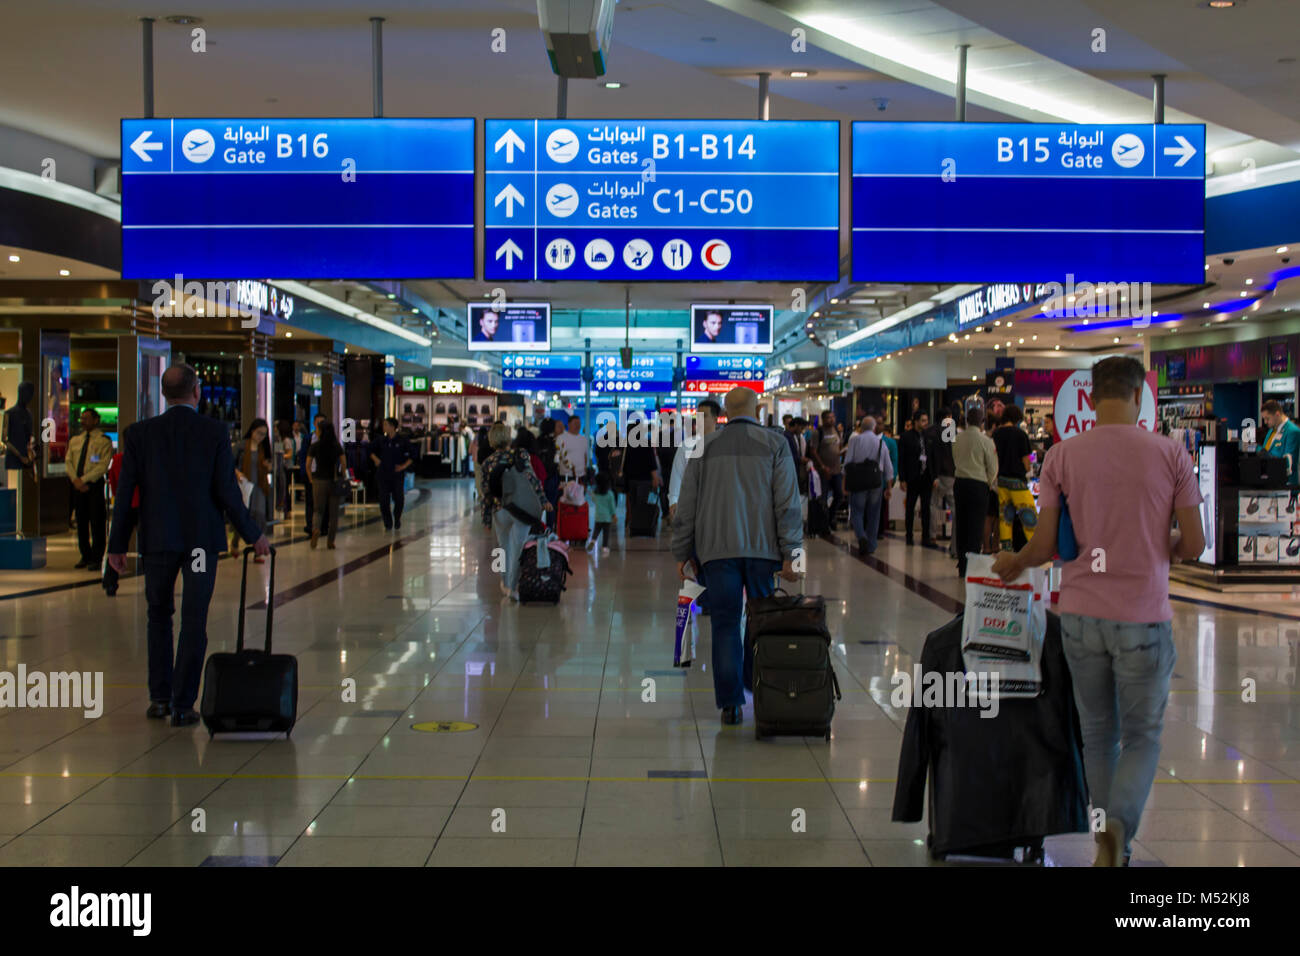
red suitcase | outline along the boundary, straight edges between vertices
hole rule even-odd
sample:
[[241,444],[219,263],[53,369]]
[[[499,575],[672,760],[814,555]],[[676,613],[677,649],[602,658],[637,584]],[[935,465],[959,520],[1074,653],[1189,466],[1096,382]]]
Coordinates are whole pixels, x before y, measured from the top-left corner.
[[587,540],[590,529],[587,504],[577,505],[568,504],[561,501],[557,505],[558,510],[557,535],[560,540],[568,542],[583,542]]

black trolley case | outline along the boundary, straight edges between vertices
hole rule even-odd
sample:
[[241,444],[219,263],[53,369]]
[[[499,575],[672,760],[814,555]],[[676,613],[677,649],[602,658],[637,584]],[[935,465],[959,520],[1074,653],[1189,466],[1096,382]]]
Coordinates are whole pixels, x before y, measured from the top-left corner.
[[298,668],[295,656],[272,653],[272,629],[276,549],[271,549],[270,571],[264,648],[259,650],[244,647],[248,559],[254,548],[248,547],[244,549],[239,605],[237,643],[234,653],[220,652],[211,654],[205,664],[200,714],[210,736],[220,732],[264,732],[289,734],[296,721],[298,690]]

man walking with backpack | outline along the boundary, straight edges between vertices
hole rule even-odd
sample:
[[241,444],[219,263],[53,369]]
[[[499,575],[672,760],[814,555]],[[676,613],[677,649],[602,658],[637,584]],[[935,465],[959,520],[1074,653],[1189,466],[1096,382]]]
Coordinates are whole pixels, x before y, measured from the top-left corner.
[[851,527],[856,537],[859,555],[866,556],[874,553],[878,544],[878,529],[882,505],[890,497],[889,485],[894,477],[891,458],[883,441],[875,432],[875,420],[868,416],[863,420],[861,429],[854,432],[846,446],[844,468],[849,496],[849,514]]

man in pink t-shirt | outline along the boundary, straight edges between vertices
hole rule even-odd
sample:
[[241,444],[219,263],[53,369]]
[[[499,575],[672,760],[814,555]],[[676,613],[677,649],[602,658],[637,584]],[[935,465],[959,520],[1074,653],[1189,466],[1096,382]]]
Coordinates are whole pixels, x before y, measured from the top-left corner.
[[[1081,722],[1085,768],[1093,808],[1104,810],[1103,831],[1097,833],[1097,866],[1127,866],[1131,842],[1154,779],[1166,701],[1176,655],[1173,644],[1168,579],[1170,561],[1197,558],[1205,546],[1199,511],[1201,498],[1191,462],[1182,447],[1137,425],[1146,376],[1140,361],[1114,356],[1093,365],[1092,397],[1097,418],[1095,427],[1050,448],[1040,478],[1038,531],[1022,551],[998,555],[993,570],[1006,581],[1054,558],[1061,510],[1067,509],[1078,546],[1078,556],[1063,566],[1060,605],[1062,638]],[[1171,521],[1176,518],[1180,532],[1171,532]]]

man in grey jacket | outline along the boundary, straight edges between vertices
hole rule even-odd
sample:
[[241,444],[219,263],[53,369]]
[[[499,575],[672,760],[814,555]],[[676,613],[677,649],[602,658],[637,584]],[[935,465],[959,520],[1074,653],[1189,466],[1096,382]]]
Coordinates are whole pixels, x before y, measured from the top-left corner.
[[752,686],[752,650],[744,646],[740,626],[744,596],[761,597],[772,594],[774,573],[792,582],[798,578],[793,565],[802,552],[802,517],[794,463],[784,434],[757,424],[757,393],[741,386],[727,393],[724,402],[728,423],[705,439],[701,451],[687,465],[673,526],[672,548],[682,579],[691,576],[692,554],[697,554],[706,578],[712,625],[712,657],[716,701],[725,724],[741,723],[745,689]]

